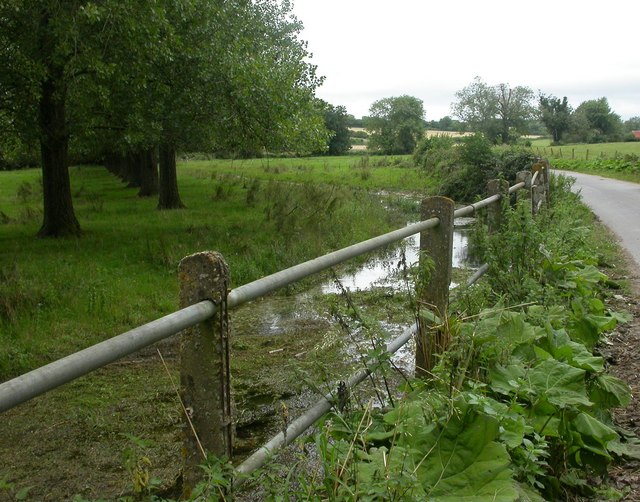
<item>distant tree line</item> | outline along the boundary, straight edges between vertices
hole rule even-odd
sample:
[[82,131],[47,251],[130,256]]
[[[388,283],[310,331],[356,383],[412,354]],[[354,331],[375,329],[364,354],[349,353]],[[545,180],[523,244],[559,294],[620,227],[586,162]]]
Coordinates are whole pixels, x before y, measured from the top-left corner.
[[453,117],[447,116],[438,120],[426,121],[423,102],[416,97],[405,95],[377,100],[370,107],[369,114],[360,121],[349,115],[346,122],[349,127],[365,127],[369,136],[368,150],[384,154],[407,154],[413,152],[427,129],[445,131],[482,133],[492,144],[514,144],[521,136],[529,134],[549,134],[554,144],[566,142],[590,143],[635,140],[631,134],[631,130],[640,130],[640,117],[635,117],[623,123],[619,115],[612,111],[605,97],[585,101],[573,110],[566,97],[560,98],[535,92],[526,86],[511,86],[505,82],[490,86],[477,76],[470,84],[455,93],[456,100],[451,105]]
[[629,134],[640,122],[636,116],[623,124],[621,117],[611,110],[606,97],[585,101],[574,109],[569,105],[567,97],[560,98],[540,93],[536,96],[530,88],[521,86],[512,87],[507,84],[488,85],[480,77],[476,77],[472,83],[456,93],[456,100],[452,105],[453,114],[466,124],[471,131],[481,132],[494,143],[512,144],[519,136],[532,133],[532,126],[539,122],[557,145],[563,142],[575,142],[590,143],[620,141],[631,138]]

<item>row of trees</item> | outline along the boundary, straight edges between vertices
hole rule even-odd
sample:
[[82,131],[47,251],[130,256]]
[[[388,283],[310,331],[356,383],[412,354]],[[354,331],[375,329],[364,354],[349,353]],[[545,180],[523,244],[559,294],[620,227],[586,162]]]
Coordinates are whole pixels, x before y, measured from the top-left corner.
[[574,110],[569,104],[567,97],[560,98],[542,93],[536,95],[530,88],[521,86],[512,87],[503,83],[490,86],[477,77],[471,84],[456,93],[456,100],[452,105],[453,114],[464,122],[474,131],[479,131],[495,142],[510,143],[522,134],[527,134],[532,120],[539,119],[557,144],[564,140],[572,142],[601,142],[622,140],[625,132],[631,131],[611,109],[606,98],[584,101]]
[[127,0],[77,1],[55,0],[3,0],[0,4],[0,130],[0,151],[18,143],[39,145],[43,178],[44,216],[39,236],[79,235],[81,229],[73,210],[68,169],[69,155],[106,159],[111,169],[143,185],[141,195],[159,194],[159,208],[182,207],[177,185],[175,161],[177,149],[219,151],[237,154],[263,151],[322,151],[329,138],[323,114],[333,108],[315,98],[315,90],[321,82],[310,62],[306,44],[297,38],[302,27],[292,14],[289,2],[272,0]]
[[624,140],[625,134],[633,130],[640,130],[640,117],[635,117],[624,123],[611,109],[606,98],[584,101],[574,110],[569,104],[567,97],[559,98],[541,93],[537,95],[530,88],[523,86],[512,87],[505,83],[490,85],[484,82],[479,76],[473,82],[455,94],[456,99],[451,106],[453,114],[458,120],[449,117],[425,123],[423,102],[418,99],[407,95],[382,99],[372,104],[368,117],[364,117],[364,125],[370,132],[369,148],[388,154],[412,153],[427,126],[443,130],[481,132],[493,143],[512,143],[520,136],[540,131],[540,124],[552,137],[556,144],[564,141],[589,143]]

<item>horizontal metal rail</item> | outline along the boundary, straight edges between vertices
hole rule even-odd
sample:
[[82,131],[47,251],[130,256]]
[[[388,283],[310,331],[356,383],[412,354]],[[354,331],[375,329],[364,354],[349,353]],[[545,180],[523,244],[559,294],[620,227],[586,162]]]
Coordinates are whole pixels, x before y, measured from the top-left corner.
[[[285,430],[280,432],[238,466],[235,470],[238,476],[233,486],[239,486],[245,481],[244,477],[262,466],[275,454],[284,447],[290,444],[330,410],[336,397],[333,393],[326,394],[302,415],[294,420]],[[386,358],[380,357],[367,362],[366,367],[357,371],[345,382],[348,389],[352,389],[368,377]],[[417,324],[415,323],[401,334],[386,345],[385,354],[393,354],[408,342],[417,330]]]
[[[0,384],[0,413],[46,392],[164,339],[174,335],[215,315],[216,307],[212,302],[206,300],[89,347],[8,381]],[[395,242],[438,225],[439,218],[431,218],[333,252],[270,275],[234,289],[228,294],[227,303],[230,309],[265,295],[289,284],[332,267],[353,258]],[[501,199],[502,194],[497,194],[454,211],[454,217],[466,216]],[[520,182],[509,189],[510,194],[525,184]]]
[[215,314],[215,305],[210,301],[206,300],[173,313],[55,361],[6,382],[0,384],[0,413],[77,378],[148,346],[209,318]]
[[489,269],[489,265],[490,264],[486,263],[479,267],[477,271],[467,280],[466,285],[468,287],[476,283]]
[[436,227],[439,223],[439,218],[431,218],[353,245],[294,266],[285,270],[273,274],[234,289],[229,294],[227,300],[229,308],[235,307],[265,295],[287,285],[366,253],[380,248],[430,228]]

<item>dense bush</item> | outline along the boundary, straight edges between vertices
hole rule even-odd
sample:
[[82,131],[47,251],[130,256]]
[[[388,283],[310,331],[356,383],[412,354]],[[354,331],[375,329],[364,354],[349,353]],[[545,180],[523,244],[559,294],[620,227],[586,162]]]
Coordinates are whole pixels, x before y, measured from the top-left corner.
[[439,177],[441,181],[438,193],[458,201],[469,201],[486,192],[486,185],[489,180],[499,178],[505,179],[511,183],[515,181],[517,172],[530,168],[536,159],[535,155],[529,151],[515,147],[508,149],[496,149],[483,135],[478,134],[461,139],[461,144],[456,146],[452,138],[441,136],[426,138],[419,144],[414,153],[414,163],[427,171],[430,175]]

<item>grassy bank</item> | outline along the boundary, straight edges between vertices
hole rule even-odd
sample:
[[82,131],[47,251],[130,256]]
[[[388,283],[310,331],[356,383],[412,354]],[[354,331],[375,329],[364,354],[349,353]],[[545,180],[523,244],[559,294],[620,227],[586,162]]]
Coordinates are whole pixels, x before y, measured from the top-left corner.
[[213,172],[219,177],[227,176],[265,180],[275,180],[299,183],[304,182],[331,184],[375,190],[394,190],[418,192],[432,190],[434,181],[418,170],[414,169],[411,155],[395,156],[362,156],[292,158],[271,158],[234,160],[224,159],[202,160],[185,160],[182,164],[182,169],[187,172],[200,173],[205,176]]
[[[395,179],[398,187],[415,188],[416,170],[393,167],[375,168],[375,174],[363,181],[348,164],[327,167],[328,160],[312,159],[305,169],[283,168],[277,175],[258,164],[191,162],[180,166],[180,186],[187,209],[176,211],[157,211],[155,198],[142,199],[100,167],[76,167],[71,170],[75,209],[85,234],[79,239],[42,240],[34,238],[42,218],[39,170],[0,173],[0,324],[0,375],[6,378],[175,310],[177,298],[176,265],[183,256],[207,249],[221,251],[230,265],[233,287],[300,262],[381,233],[404,223],[397,211],[385,209],[379,199],[356,187],[382,187],[387,179]],[[353,181],[348,188],[334,184],[349,174]],[[406,173],[410,177],[404,186],[400,180]],[[326,168],[318,169],[314,162],[323,162]]]

